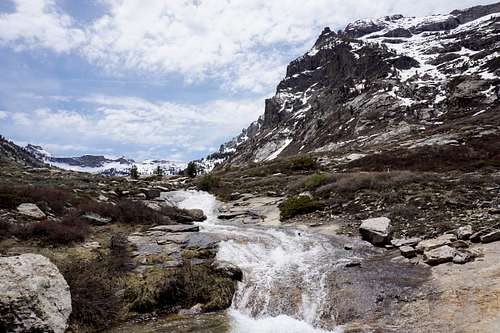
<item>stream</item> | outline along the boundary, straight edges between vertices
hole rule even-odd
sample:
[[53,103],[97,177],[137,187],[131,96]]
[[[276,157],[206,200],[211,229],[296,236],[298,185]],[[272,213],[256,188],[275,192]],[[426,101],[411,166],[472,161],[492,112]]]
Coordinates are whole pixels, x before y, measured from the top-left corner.
[[291,227],[262,226],[218,219],[219,211],[222,205],[215,197],[205,192],[193,191],[175,191],[162,193],[163,199],[182,208],[201,208],[208,217],[206,221],[198,223],[201,233],[216,235],[220,239],[217,260],[230,262],[243,270],[243,281],[239,282],[230,309],[217,313],[209,313],[197,316],[170,316],[140,323],[131,323],[111,332],[164,333],[176,332],[219,333],[339,333],[344,329],[337,323],[351,323],[356,322],[363,325],[381,315],[391,314],[391,319],[400,306],[398,302],[414,296],[419,287],[429,276],[429,271],[418,266],[401,263],[389,255],[365,242],[351,238],[310,233]]
[[298,230],[254,225],[233,224],[217,219],[219,204],[211,194],[195,191],[178,191],[165,193],[166,199],[183,208],[198,208],[203,210],[208,217],[206,221],[199,223],[202,232],[217,234],[225,239],[220,243],[217,259],[230,262],[241,268],[244,273],[244,279],[238,286],[232,306],[228,311],[231,333],[258,332],[286,333],[331,332],[342,332],[341,327],[335,327],[335,319],[330,314],[329,294],[327,277],[336,266],[344,264],[352,252],[348,252],[325,236],[310,234]]

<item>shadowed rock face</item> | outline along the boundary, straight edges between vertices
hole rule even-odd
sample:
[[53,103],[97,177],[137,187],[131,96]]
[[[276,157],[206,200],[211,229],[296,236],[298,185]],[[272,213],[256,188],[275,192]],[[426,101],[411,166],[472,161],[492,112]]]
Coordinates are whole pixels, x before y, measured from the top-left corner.
[[245,163],[301,153],[331,151],[339,148],[354,149],[370,149],[391,139],[397,142],[403,137],[414,138],[429,127],[443,132],[461,135],[460,128],[449,125],[458,119],[468,122],[474,114],[483,110],[488,116],[473,118],[476,127],[495,126],[494,113],[500,106],[497,88],[500,83],[498,57],[495,52],[497,44],[500,40],[500,15],[489,15],[500,11],[500,3],[453,12],[448,15],[439,15],[422,18],[409,18],[398,15],[372,20],[357,21],[348,25],[344,31],[337,33],[325,28],[311,50],[288,65],[286,77],[278,84],[276,94],[266,101],[264,114],[238,137],[223,145],[218,153],[199,163],[212,166],[214,161],[240,165]]

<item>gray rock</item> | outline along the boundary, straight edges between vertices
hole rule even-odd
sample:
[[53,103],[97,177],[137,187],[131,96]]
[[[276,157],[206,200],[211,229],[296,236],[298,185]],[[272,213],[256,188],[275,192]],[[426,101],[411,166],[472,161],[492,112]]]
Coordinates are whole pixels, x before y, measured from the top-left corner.
[[37,332],[62,333],[66,331],[68,319],[72,311],[70,290],[68,285],[56,266],[45,257],[35,254],[25,254],[17,256],[0,258],[0,327],[9,332]]
[[361,234],[362,238],[368,241],[374,245],[380,246],[386,244],[390,242],[392,234],[391,220],[385,217],[380,217],[378,218],[374,218],[368,219],[363,221],[359,229]]
[[192,218],[195,221],[199,222],[203,221],[207,219],[207,217],[201,209],[188,209],[187,212]]
[[162,225],[153,227],[148,230],[154,231],[175,232],[197,232],[199,231],[199,227],[195,225],[186,225],[182,224],[184,225]]
[[416,256],[416,251],[414,247],[404,245],[399,248],[402,256],[406,258],[411,258]]
[[480,239],[482,243],[488,243],[498,241],[500,240],[500,230],[495,230],[481,236]]
[[22,203],[24,204],[20,204],[17,208],[18,212],[22,214],[33,218],[39,220],[46,218],[46,214],[36,205],[31,203]]
[[465,225],[467,226],[463,226],[457,229],[456,234],[458,239],[461,240],[467,240],[472,236],[473,232],[472,226],[470,225]]
[[178,314],[182,316],[191,316],[198,315],[202,313],[203,313],[203,309],[202,304],[199,304],[199,303],[188,309],[184,309],[180,310]]
[[416,246],[422,239],[418,237],[413,237],[415,238],[401,239],[393,239],[391,242],[392,245],[396,247],[409,246],[414,247],[412,246]]
[[465,241],[461,240],[458,240],[451,243],[450,246],[456,248],[467,248],[469,247],[469,243]]
[[243,273],[241,269],[235,265],[229,262],[225,261],[215,261],[213,264],[216,270],[229,277],[233,280],[236,281],[242,281],[243,277]]
[[429,265],[433,266],[452,261],[457,251],[451,247],[446,245],[440,247],[429,250],[424,252],[423,261]]
[[160,197],[161,193],[162,192],[158,189],[154,188],[141,188],[140,191],[145,194],[146,198],[150,200],[153,199]]
[[111,218],[103,217],[95,213],[87,213],[81,216],[81,217],[86,220],[87,220],[91,223],[97,225],[104,225],[109,224],[112,220]]
[[477,243],[481,241],[481,236],[482,236],[492,231],[490,228],[481,228],[483,229],[479,230],[471,235],[470,237],[470,241],[474,243]]
[[445,234],[441,236],[436,238],[424,240],[424,241],[419,242],[416,248],[417,251],[420,252],[428,251],[442,246],[445,245],[449,245],[454,241],[456,240],[456,236],[451,234]]
[[453,263],[458,264],[465,264],[465,263],[473,261],[475,257],[471,252],[467,251],[457,251],[454,256],[453,259]]

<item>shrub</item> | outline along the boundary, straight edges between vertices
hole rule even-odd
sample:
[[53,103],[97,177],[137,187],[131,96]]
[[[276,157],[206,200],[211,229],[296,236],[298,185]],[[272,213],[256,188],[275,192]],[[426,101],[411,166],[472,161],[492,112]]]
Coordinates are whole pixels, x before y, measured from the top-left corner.
[[74,215],[68,215],[63,218],[61,222],[51,221],[46,220],[34,223],[26,224],[14,228],[13,234],[17,237],[27,240],[28,239],[37,239],[50,245],[56,246],[63,245],[67,245],[73,242],[80,242],[84,241],[90,231],[88,223],[79,218]]
[[124,199],[115,204],[94,202],[92,201],[81,204],[78,208],[81,213],[91,212],[96,213],[102,216],[111,218],[114,222],[126,224],[148,225],[155,224],[171,224],[172,222],[169,217],[148,207],[143,202]]
[[76,331],[83,332],[93,332],[101,330],[108,327],[115,321],[121,317],[124,306],[123,299],[120,295],[121,285],[109,270],[108,262],[105,258],[88,261],[79,260],[61,268],[61,271],[70,288],[72,301],[72,312],[70,318],[71,326],[76,327]]
[[296,196],[287,198],[279,207],[280,211],[280,216],[282,220],[290,219],[295,216],[303,214],[310,213],[323,208],[324,206],[323,204],[307,196]]
[[65,211],[65,207],[67,203],[75,202],[73,194],[66,190],[44,186],[7,186],[0,189],[1,196],[0,201],[0,206],[7,206],[1,208],[15,208],[19,204],[24,202],[39,203],[46,203],[52,210],[55,214],[61,214]]
[[407,171],[397,171],[393,172],[363,172],[336,174],[332,175],[329,183],[320,187],[316,190],[316,194],[323,196],[328,196],[331,192],[344,193],[353,193],[360,190],[369,189],[373,190],[380,189],[387,189],[417,181],[434,179],[433,175],[429,174],[417,174]]
[[198,189],[204,191],[210,191],[219,186],[220,182],[219,178],[211,174],[205,174],[199,181],[197,185]]
[[0,193],[0,208],[5,209],[14,209],[18,206],[23,203],[27,203],[32,202],[32,200],[28,198],[19,196],[17,194],[13,193],[6,193],[2,191],[4,193]]
[[130,259],[128,248],[128,241],[126,236],[122,233],[118,233],[112,235],[110,239],[109,250],[109,267],[114,271],[121,272],[125,272],[130,270],[134,266]]
[[291,169],[294,170],[312,170],[317,168],[317,164],[316,159],[308,155],[302,155],[304,156],[300,156],[294,157],[291,161]]

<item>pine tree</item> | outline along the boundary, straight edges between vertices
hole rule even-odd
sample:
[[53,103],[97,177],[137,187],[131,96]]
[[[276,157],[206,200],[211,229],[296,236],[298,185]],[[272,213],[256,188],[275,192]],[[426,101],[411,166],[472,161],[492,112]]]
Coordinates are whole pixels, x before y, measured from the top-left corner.
[[155,170],[154,174],[161,177],[162,175],[163,177],[163,172],[162,168],[158,165],[156,170]]
[[130,175],[132,179],[137,179],[139,178],[139,174],[138,169],[136,165],[133,165],[130,169]]
[[185,170],[185,174],[190,177],[193,178],[197,175],[197,169],[196,164],[192,161],[190,162],[189,162],[186,169]]

